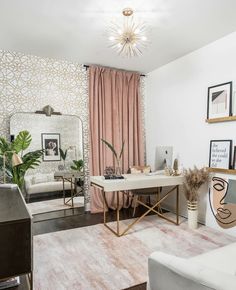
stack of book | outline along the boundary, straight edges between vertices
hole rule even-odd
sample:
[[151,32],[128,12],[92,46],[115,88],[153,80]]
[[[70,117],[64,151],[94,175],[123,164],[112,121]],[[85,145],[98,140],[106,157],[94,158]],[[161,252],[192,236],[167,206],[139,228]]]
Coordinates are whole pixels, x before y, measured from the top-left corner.
[[11,278],[3,281],[0,281],[0,290],[2,289],[6,289],[12,287],[18,286],[20,283],[20,278],[18,277],[13,277],[15,278]]

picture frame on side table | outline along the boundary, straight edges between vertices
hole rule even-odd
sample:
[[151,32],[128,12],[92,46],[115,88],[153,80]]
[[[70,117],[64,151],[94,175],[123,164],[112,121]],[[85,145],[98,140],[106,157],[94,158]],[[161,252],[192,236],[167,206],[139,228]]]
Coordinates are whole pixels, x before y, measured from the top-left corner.
[[59,148],[61,148],[60,141],[60,134],[58,133],[42,133],[41,135],[42,147],[43,151],[44,149],[43,160],[44,161],[60,161],[61,159],[60,152]]
[[207,119],[221,118],[226,117],[232,116],[232,81],[213,86],[209,87],[208,88],[208,94],[207,113]]
[[214,168],[229,169],[231,168],[232,146],[232,140],[211,140],[210,143],[209,165],[210,168]]

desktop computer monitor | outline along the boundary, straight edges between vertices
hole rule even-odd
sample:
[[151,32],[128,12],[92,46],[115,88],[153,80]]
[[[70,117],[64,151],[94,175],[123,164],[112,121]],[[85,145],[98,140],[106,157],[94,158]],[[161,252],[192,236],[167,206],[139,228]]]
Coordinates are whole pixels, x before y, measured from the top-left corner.
[[156,149],[156,160],[155,164],[156,170],[162,170],[166,167],[164,166],[172,167],[173,149],[173,147],[171,146],[157,146]]

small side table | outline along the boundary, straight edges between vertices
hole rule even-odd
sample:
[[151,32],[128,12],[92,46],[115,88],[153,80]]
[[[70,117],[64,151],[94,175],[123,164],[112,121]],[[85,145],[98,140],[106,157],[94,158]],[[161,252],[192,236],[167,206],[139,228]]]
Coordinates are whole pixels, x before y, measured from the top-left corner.
[[[57,171],[54,173],[54,177],[57,178],[61,178],[63,182],[63,200],[64,204],[69,206],[73,208],[74,206],[74,199],[82,190],[83,192],[83,187],[81,186],[80,188],[82,189],[79,191],[77,191],[77,180],[84,176],[83,172],[75,171],[68,171],[62,170],[64,171]],[[65,191],[65,181],[70,182],[71,186],[71,196],[68,198],[66,198]]]

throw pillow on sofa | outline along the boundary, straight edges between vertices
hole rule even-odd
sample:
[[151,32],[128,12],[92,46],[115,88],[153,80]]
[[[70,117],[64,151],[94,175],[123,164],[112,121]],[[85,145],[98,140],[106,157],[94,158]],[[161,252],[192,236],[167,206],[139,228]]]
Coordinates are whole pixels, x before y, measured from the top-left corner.
[[49,182],[48,181],[48,179],[46,174],[38,174],[32,177],[32,184],[36,184]]

